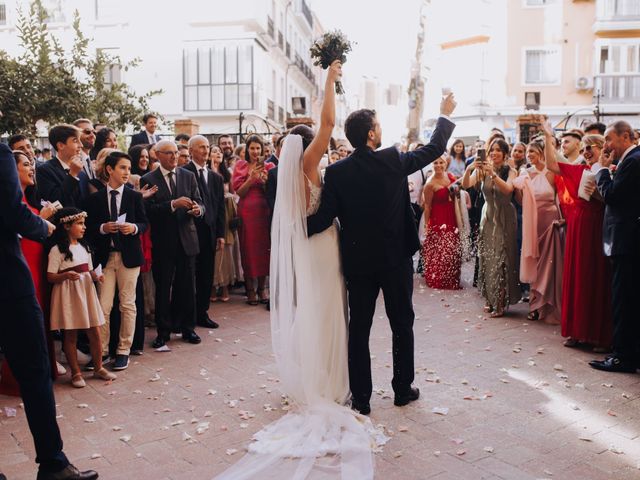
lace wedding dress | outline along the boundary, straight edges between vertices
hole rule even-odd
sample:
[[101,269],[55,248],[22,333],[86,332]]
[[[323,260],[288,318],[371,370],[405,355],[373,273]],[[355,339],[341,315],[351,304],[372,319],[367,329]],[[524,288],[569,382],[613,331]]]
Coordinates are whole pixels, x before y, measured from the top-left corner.
[[309,207],[305,208],[305,180],[302,170],[302,141],[298,135],[289,135],[285,141],[278,167],[278,185],[272,227],[271,261],[270,280],[272,341],[283,392],[292,406],[287,414],[255,434],[245,456],[217,478],[221,480],[262,479],[330,480],[373,479],[373,450],[386,442],[387,438],[373,427],[369,418],[358,414],[344,405],[349,396],[347,354],[347,310],[346,291],[341,269],[337,229],[336,225],[308,239],[306,228],[306,216],[316,212],[320,203],[321,189],[307,180],[310,190]]

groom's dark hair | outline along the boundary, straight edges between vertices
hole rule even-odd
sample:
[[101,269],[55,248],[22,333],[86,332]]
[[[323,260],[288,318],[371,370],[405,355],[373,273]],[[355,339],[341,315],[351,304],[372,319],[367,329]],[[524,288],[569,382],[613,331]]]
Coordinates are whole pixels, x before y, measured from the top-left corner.
[[361,109],[351,113],[347,118],[345,122],[345,135],[354,148],[358,148],[366,145],[369,131],[374,128],[376,114],[375,110],[367,109]]

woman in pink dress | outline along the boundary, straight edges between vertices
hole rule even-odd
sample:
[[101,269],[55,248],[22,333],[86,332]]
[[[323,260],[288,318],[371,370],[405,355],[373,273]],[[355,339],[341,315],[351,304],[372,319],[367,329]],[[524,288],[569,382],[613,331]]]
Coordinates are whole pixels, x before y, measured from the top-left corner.
[[[583,176],[589,177],[591,166],[599,160],[605,140],[599,135],[588,135],[583,138],[585,164],[572,164],[547,146],[546,164],[548,168],[556,173],[556,177],[562,178],[567,194],[572,203],[571,213],[567,220],[566,247],[564,263],[564,276],[562,288],[562,336],[568,337],[565,346],[575,347],[582,343],[593,346],[595,352],[607,352],[610,348],[613,334],[611,288],[611,272],[609,263],[604,255],[602,234],[603,234],[604,203],[596,190],[594,180],[586,181],[586,187],[582,197],[578,194]],[[548,139],[554,134],[550,126],[545,125],[545,135]]]
[[459,231],[457,225],[455,210],[455,200],[449,192],[449,187],[455,180],[455,176],[447,171],[447,161],[441,157],[433,162],[434,173],[429,179],[423,191],[424,207],[424,215],[426,235],[423,250],[425,280],[428,287],[438,289],[460,289],[461,263],[462,252]]
[[563,276],[562,272],[564,249],[564,223],[556,196],[554,174],[546,169],[543,143],[535,140],[527,146],[527,158],[532,167],[522,170],[520,175],[514,181],[514,186],[522,197],[523,211],[523,240],[520,265],[520,278],[521,282],[530,284],[529,320],[544,319],[546,323],[559,324],[562,300],[561,289]]
[[268,171],[276,166],[272,163],[265,163],[263,155],[264,142],[258,135],[252,135],[246,140],[245,153],[245,160],[238,160],[233,170],[232,185],[240,199],[238,205],[238,215],[242,221],[239,230],[239,238],[242,266],[244,273],[249,305],[256,305],[260,303],[267,304],[269,300],[266,290],[266,278],[269,273],[270,251],[270,236],[269,225],[270,211],[265,193],[265,187]]

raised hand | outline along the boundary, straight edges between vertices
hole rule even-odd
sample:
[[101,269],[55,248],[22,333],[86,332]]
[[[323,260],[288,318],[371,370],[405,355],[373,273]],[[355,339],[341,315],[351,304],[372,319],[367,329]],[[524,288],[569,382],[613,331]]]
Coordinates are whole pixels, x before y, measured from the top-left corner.
[[146,199],[152,196],[157,193],[158,189],[157,185],[150,186],[152,185],[148,184],[147,184],[139,190],[142,195],[143,199]]
[[440,111],[441,115],[448,116],[452,114],[456,107],[457,103],[454,98],[454,93],[449,93],[448,95],[444,96],[441,102]]
[[553,128],[551,125],[550,121],[542,121],[541,124],[541,128],[545,136],[545,137],[549,138],[550,137],[554,137],[555,135]]
[[327,81],[333,84],[341,79],[342,75],[342,64],[340,60],[335,60],[331,65],[328,70],[327,77]]
[[69,168],[70,168],[69,172],[72,176],[77,177],[80,172],[82,171],[84,166],[80,155],[78,154],[74,156],[73,156],[70,162],[69,163]]

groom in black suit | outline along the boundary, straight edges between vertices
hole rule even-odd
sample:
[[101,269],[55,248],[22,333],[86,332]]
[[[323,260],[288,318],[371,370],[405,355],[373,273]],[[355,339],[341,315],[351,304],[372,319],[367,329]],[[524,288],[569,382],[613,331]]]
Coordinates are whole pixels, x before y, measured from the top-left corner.
[[[607,371],[634,373],[640,365],[640,319],[637,309],[637,295],[640,288],[639,274],[640,270],[640,148],[634,144],[634,131],[626,121],[616,121],[605,132],[605,154],[592,169],[596,174],[597,187],[606,205],[603,227],[604,254],[611,258],[612,270],[613,337],[613,354],[602,361],[590,361],[591,368]],[[613,160],[618,161],[613,179],[609,168]]]
[[316,214],[308,218],[308,235],[321,232],[330,226],[334,218],[338,218],[341,227],[340,244],[343,267],[349,295],[349,373],[353,408],[367,415],[370,411],[369,403],[372,391],[369,338],[378,293],[383,290],[386,311],[393,334],[393,361],[394,373],[392,383],[395,394],[394,405],[401,406],[419,398],[419,389],[411,387],[414,377],[414,348],[413,327],[414,315],[412,303],[413,285],[413,272],[412,257],[420,245],[409,197],[407,176],[431,163],[442,155],[455,126],[447,117],[452,113],[456,104],[450,93],[442,100],[441,113],[429,144],[412,152],[402,153],[393,147],[377,151],[381,144],[381,129],[374,110],[359,110],[350,114],[345,123],[345,134],[355,150],[352,155],[330,166],[326,170],[320,208]]

